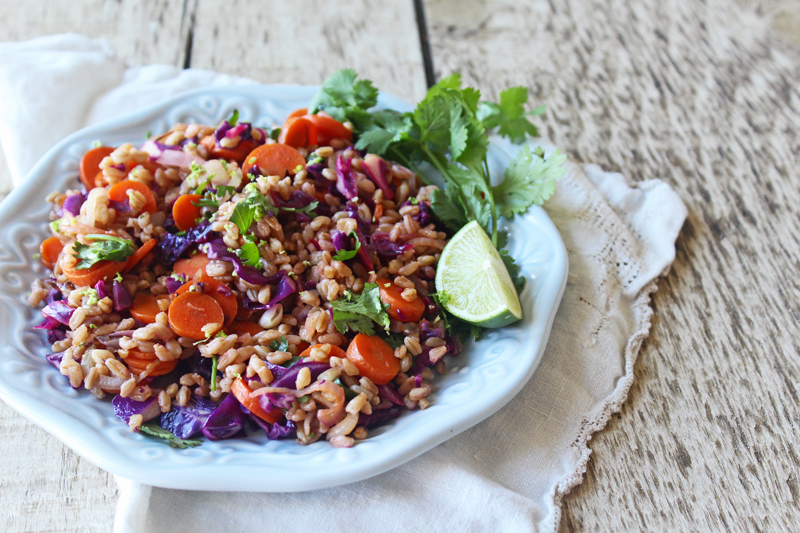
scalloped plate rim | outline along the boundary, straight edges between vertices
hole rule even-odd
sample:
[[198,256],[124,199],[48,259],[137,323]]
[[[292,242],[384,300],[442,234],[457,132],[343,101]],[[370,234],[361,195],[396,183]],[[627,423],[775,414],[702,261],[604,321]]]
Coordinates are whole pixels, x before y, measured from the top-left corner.
[[[198,465],[180,462],[154,467],[123,453],[106,438],[92,439],[101,430],[70,416],[58,418],[61,413],[36,396],[6,383],[0,376],[0,399],[66,444],[94,464],[114,474],[147,484],[175,489],[271,492],[287,492],[319,489],[354,482],[377,475],[406,462],[485,419],[511,400],[529,380],[541,360],[566,283],[568,270],[566,248],[554,224],[540,207],[534,207],[522,218],[544,230],[552,245],[551,267],[545,279],[554,281],[553,286],[537,287],[536,291],[545,291],[543,308],[530,319],[531,310],[526,306],[527,318],[523,323],[539,331],[540,335],[532,340],[534,351],[527,351],[521,346],[518,352],[526,356],[525,365],[516,371],[503,394],[491,393],[485,402],[470,411],[468,416],[458,411],[449,417],[449,424],[442,424],[443,413],[425,421],[421,427],[389,444],[371,455],[356,452],[374,448],[383,432],[349,450],[328,450],[317,454],[339,460],[332,467],[329,461],[322,470],[309,469],[298,472],[272,463],[314,454],[288,454],[269,450],[261,452],[268,464],[231,464],[224,460],[232,451],[226,450],[226,441],[211,443],[206,448],[216,452],[217,463]],[[29,172],[23,184],[15,189],[0,205],[0,223],[49,176],[45,172],[66,156],[65,152],[70,146],[101,136],[105,132],[135,127],[139,123],[156,120],[180,104],[205,96],[222,100],[226,97],[263,98],[299,98],[302,93],[312,94],[318,87],[298,85],[233,85],[198,89],[182,93],[138,111],[75,132],[54,146]],[[409,109],[408,103],[381,92],[380,105],[397,109]],[[161,443],[154,443],[165,448],[160,457],[169,459],[172,453],[187,452],[189,458],[195,450],[174,450]],[[435,401],[429,410],[406,413],[400,420],[438,410]],[[86,402],[87,392],[76,398],[64,398],[65,402]],[[0,365],[14,347],[7,346],[0,353]],[[133,448],[145,448],[149,444],[125,440]],[[63,379],[45,360],[39,364]],[[12,230],[4,230],[0,236],[0,246],[5,245],[5,235]],[[122,423],[108,431],[128,431]],[[425,432],[426,427],[436,422],[441,426]],[[309,457],[314,466],[319,466],[319,458]],[[530,278],[525,293],[533,290]],[[506,156],[501,146],[496,146],[501,155]],[[536,303],[535,297],[529,294],[533,307]],[[21,336],[22,330],[8,328]],[[504,145],[502,141],[493,141],[493,145]],[[476,350],[471,343],[468,349]]]

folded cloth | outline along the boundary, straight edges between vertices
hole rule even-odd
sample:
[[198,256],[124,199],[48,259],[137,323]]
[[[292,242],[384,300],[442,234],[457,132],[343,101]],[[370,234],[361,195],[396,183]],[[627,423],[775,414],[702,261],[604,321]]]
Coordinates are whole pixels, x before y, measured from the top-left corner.
[[[559,524],[562,497],[582,480],[591,451],[586,442],[621,408],[633,379],[633,366],[640,346],[650,329],[649,295],[656,289],[655,280],[668,270],[675,254],[674,243],[687,213],[682,201],[668,185],[656,179],[630,184],[622,175],[605,172],[597,166],[568,164],[568,172],[545,207],[563,237],[568,251],[570,270],[567,286],[542,362],[525,388],[497,414],[410,462],[376,478],[340,487],[302,493],[273,494],[192,492],[154,488],[118,478],[120,496],[115,524],[116,533],[249,530],[301,531],[318,529],[321,523],[328,530],[409,531],[423,526],[428,531],[555,531]],[[198,69],[181,70],[163,65],[127,68],[105,42],[74,35],[60,35],[19,43],[0,43],[0,101],[14,104],[0,107],[0,139],[15,183],[19,183],[38,158],[63,137],[81,127],[121,115],[193,87],[254,82]]]

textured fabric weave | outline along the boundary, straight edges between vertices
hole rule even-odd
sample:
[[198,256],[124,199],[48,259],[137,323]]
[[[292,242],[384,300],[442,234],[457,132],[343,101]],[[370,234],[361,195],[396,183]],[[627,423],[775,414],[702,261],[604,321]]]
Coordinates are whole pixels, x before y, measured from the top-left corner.
[[[649,295],[656,289],[655,280],[667,271],[675,255],[674,243],[687,213],[682,201],[663,181],[652,180],[630,185],[621,174],[606,173],[592,164],[582,168],[570,162],[568,174],[545,207],[563,237],[569,256],[570,272],[565,293],[542,362],[527,386],[502,411],[409,463],[370,480],[331,489],[295,494],[211,493],[154,489],[122,479],[115,528],[116,533],[214,531],[311,531],[323,523],[329,531],[351,532],[355,524],[380,532],[417,530],[422,523],[429,531],[556,531],[562,495],[581,482],[590,453],[586,443],[623,404],[633,379],[633,363],[650,327]],[[74,35],[59,35],[21,43],[0,44],[0,101],[15,103],[0,108],[0,139],[16,184],[54,143],[83,126],[106,120],[198,86],[254,82],[196,69],[182,70],[162,65],[126,68],[105,43]]]

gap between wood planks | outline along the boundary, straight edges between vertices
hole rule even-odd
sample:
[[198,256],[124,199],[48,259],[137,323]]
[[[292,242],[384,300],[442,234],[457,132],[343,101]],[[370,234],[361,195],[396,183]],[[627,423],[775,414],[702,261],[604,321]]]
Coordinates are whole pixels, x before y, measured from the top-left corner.
[[[436,83],[436,77],[434,69],[423,0],[412,0],[413,4],[419,38],[421,54],[423,61],[426,83],[429,88]],[[180,34],[184,34],[183,60],[176,62],[184,69],[191,68],[192,51],[198,4],[197,0],[184,0],[182,9]]]

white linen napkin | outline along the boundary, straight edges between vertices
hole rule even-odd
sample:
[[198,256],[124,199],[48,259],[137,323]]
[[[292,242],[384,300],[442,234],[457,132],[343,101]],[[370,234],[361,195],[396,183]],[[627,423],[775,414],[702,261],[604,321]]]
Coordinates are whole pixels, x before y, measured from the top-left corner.
[[[401,467],[366,481],[329,489],[300,493],[273,494],[192,492],[154,488],[118,478],[120,494],[114,530],[118,533],[214,531],[309,531],[323,524],[329,531],[408,531],[423,528],[433,531],[556,531],[559,522],[562,496],[582,480],[591,451],[586,442],[621,408],[633,379],[633,363],[650,327],[649,295],[656,287],[654,280],[668,270],[675,254],[674,242],[687,214],[682,201],[668,185],[656,179],[630,185],[621,174],[606,173],[593,164],[582,167],[569,163],[569,172],[545,207],[566,242],[570,266],[568,283],[543,360],[529,383],[512,402],[490,418]],[[193,87],[254,82],[198,69],[181,70],[163,65],[127,68],[105,42],[74,35],[60,35],[0,46],[0,141],[16,184],[20,183],[29,169],[56,142],[81,127],[118,116]]]

